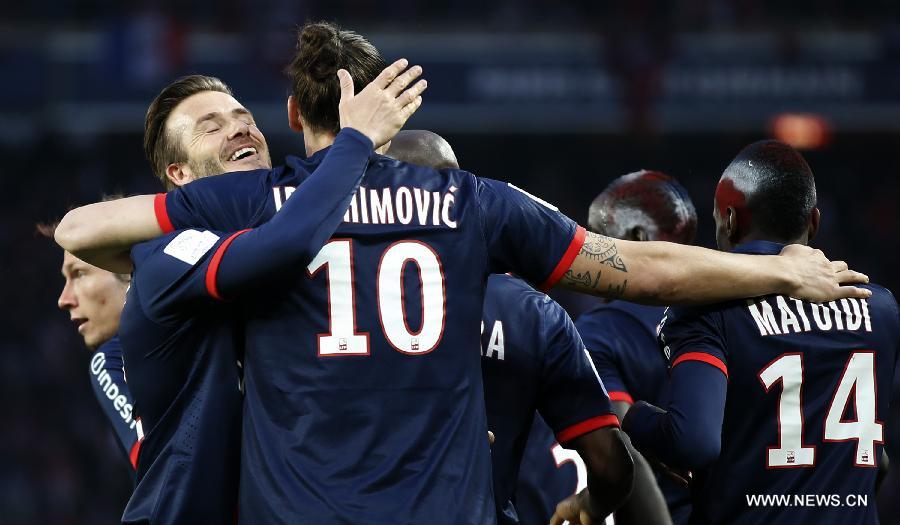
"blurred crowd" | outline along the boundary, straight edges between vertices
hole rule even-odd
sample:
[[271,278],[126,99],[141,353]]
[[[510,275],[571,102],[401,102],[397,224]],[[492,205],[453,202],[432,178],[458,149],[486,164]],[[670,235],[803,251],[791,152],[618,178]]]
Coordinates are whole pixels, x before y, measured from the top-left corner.
[[492,28],[533,30],[537,26],[545,25],[554,29],[565,26],[583,29],[599,21],[631,20],[645,21],[679,30],[742,30],[803,22],[818,26],[869,24],[896,9],[896,4],[888,0],[801,0],[790,2],[766,0],[650,0],[593,2],[586,0],[509,0],[487,3],[470,0],[437,0],[426,2],[399,0],[379,4],[363,0],[272,0],[261,3],[244,0],[198,0],[187,4],[171,0],[152,2],[144,1],[125,4],[108,0],[53,1],[53,9],[42,3],[17,3],[4,10],[10,20],[83,24],[128,12],[156,12],[175,16],[186,23],[227,30],[242,31],[283,16],[290,20],[339,18],[349,24],[371,24],[373,19],[382,24],[404,24],[408,30],[442,27],[446,30],[461,28]]

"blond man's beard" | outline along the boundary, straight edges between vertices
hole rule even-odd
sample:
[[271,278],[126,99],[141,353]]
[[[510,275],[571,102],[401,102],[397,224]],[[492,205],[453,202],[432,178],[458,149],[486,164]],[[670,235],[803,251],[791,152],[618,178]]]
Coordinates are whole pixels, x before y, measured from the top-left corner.
[[225,173],[226,171],[225,167],[219,159],[214,157],[208,157],[198,161],[189,159],[187,162],[189,168],[195,179],[199,179],[211,176],[218,175]]

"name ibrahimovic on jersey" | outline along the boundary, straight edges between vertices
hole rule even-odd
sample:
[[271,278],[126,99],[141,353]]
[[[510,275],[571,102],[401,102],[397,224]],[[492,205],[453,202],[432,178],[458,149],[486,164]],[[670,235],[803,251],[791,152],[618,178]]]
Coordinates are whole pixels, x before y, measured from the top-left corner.
[[[376,189],[369,189],[361,186],[351,200],[344,218],[344,223],[369,224],[392,224],[427,226],[443,226],[453,229],[457,228],[457,222],[451,218],[451,212],[455,199],[456,186],[451,186],[446,192],[429,191],[416,187],[412,188],[401,186],[397,188],[387,187]],[[280,209],[296,188],[291,186],[279,186],[273,188],[276,213]]]

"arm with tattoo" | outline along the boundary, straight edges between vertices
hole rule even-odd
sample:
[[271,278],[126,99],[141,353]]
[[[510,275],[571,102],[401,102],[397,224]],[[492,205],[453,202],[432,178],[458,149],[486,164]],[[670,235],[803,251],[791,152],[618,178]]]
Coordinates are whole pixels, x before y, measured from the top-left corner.
[[778,256],[732,254],[696,247],[663,242],[620,240],[589,232],[580,251],[560,282],[561,286],[575,291],[647,304],[670,305],[712,303],[726,300],[777,293],[815,302],[829,301],[845,297],[866,297],[871,294],[868,290],[843,285],[868,282],[866,275],[849,270],[843,261],[830,262],[821,251],[804,246],[790,245]]

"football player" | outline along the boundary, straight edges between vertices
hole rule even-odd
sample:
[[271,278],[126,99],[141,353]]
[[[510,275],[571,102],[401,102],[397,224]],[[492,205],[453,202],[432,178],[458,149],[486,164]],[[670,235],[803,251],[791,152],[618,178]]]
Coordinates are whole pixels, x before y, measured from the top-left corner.
[[[691,523],[730,524],[877,523],[874,495],[877,471],[885,437],[884,426],[900,340],[900,317],[895,299],[886,289],[870,283],[871,297],[822,302],[802,300],[789,294],[768,294],[702,307],[668,309],[658,337],[670,362],[669,400],[662,410],[641,400],[631,406],[624,424],[635,445],[646,455],[673,468],[692,471],[695,485]],[[778,253],[786,243],[808,244],[818,231],[820,220],[813,174],[802,156],[788,145],[774,141],[761,141],[745,147],[724,171],[716,191],[714,213],[718,246],[723,250],[760,255]]]

